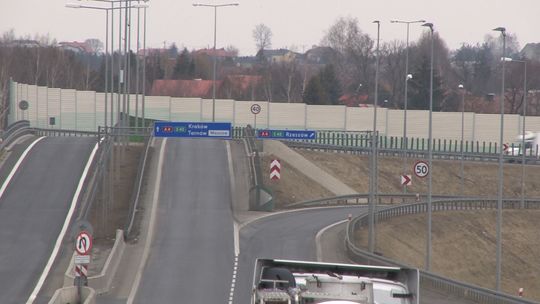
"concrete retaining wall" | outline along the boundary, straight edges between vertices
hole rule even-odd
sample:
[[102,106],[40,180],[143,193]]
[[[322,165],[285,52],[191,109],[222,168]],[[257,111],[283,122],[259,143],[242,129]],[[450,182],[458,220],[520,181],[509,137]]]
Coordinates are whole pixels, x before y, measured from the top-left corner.
[[[77,291],[77,287],[73,286],[69,287],[65,287],[57,290],[51,299],[47,304],[57,304],[76,303],[78,298]],[[95,304],[96,293],[93,288],[86,287],[82,287],[82,294],[83,304]]]
[[[265,154],[272,154],[287,162],[290,165],[310,178],[324,188],[338,196],[341,195],[355,194],[356,191],[328,173],[307,160],[297,152],[291,149],[281,142],[274,140],[265,140],[263,143],[264,147],[263,149]],[[282,171],[287,169],[282,167]]]

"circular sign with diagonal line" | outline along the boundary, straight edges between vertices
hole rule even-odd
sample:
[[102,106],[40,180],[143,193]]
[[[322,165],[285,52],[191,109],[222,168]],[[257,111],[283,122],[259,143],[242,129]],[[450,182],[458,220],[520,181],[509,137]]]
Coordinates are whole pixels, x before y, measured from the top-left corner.
[[92,236],[86,231],[82,231],[77,235],[75,243],[75,249],[78,254],[83,255],[87,255],[89,254],[91,249],[92,249]]

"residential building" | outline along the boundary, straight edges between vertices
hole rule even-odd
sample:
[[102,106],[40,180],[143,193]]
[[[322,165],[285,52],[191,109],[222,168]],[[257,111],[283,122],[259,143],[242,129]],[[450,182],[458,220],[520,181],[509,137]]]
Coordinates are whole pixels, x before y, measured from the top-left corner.
[[76,53],[92,53],[92,49],[91,48],[87,43],[83,42],[71,41],[73,42],[67,42],[63,41],[65,42],[60,42],[58,43],[58,47],[64,50],[72,51]]
[[[154,80],[150,95],[157,96],[186,97],[212,98],[213,92],[213,80],[203,80],[199,79],[191,80],[177,80],[157,79],[159,80]],[[218,91],[224,81],[218,80],[216,83],[216,91]]]
[[521,51],[521,55],[525,58],[529,60],[539,61],[540,63],[540,43],[527,43],[523,49]]

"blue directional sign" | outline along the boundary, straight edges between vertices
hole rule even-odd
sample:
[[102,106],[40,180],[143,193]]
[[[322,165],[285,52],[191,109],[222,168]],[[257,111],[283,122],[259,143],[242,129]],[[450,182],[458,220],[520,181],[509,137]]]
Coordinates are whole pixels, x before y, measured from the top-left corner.
[[154,136],[159,137],[196,137],[219,138],[231,138],[232,134],[232,130],[231,123],[222,123],[200,122],[155,122],[154,131]]
[[316,139],[317,135],[316,131],[308,130],[258,130],[257,137],[261,139],[302,139],[306,140],[307,139],[311,140]]

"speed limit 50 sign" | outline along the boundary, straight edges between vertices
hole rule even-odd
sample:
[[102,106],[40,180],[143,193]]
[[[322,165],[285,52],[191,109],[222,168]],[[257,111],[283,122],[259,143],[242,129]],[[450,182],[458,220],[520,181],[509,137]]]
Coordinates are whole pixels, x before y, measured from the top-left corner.
[[422,178],[426,177],[429,173],[429,164],[424,161],[417,161],[414,165],[414,166],[413,170],[415,175],[420,178]]

